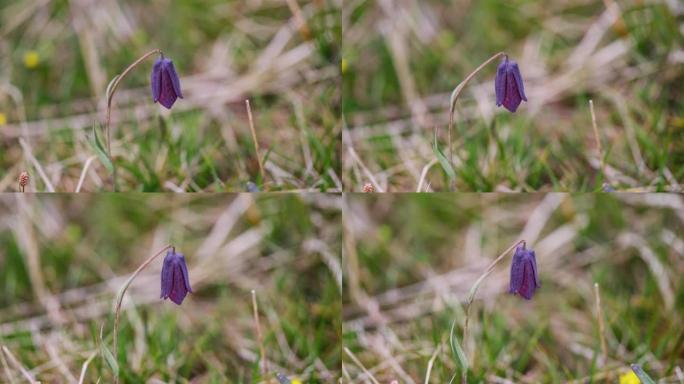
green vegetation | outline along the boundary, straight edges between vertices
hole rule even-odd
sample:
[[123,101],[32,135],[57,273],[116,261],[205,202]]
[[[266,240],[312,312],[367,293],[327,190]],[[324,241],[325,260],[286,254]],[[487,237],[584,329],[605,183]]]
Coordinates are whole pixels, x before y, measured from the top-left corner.
[[[469,361],[469,382],[549,383],[554,382],[618,382],[619,377],[630,378],[630,364],[637,363],[653,378],[676,382],[684,372],[684,284],[680,277],[684,271],[684,203],[677,195],[581,194],[514,195],[492,194],[373,195],[357,194],[346,197],[349,209],[345,216],[345,277],[343,339],[351,354],[380,382],[423,383],[431,364],[430,383],[447,383],[455,373],[459,383],[461,364],[449,344],[451,323],[456,320],[455,334]],[[510,253],[481,284],[471,308],[468,339],[463,343],[463,303],[474,283],[495,257],[521,238],[536,252],[541,287],[530,302],[508,293]],[[367,377],[349,354],[343,356],[348,382],[366,382]],[[594,288],[598,282],[607,357],[603,357]]]
[[[130,1],[103,1],[30,0],[0,2],[0,191],[16,191],[18,175],[23,169],[31,173],[31,184],[26,190],[47,191],[49,182],[57,191],[74,192],[89,158],[96,157],[85,174],[82,191],[111,190],[108,171],[98,159],[92,140],[95,129],[104,138],[101,126],[105,119],[104,93],[110,81],[143,54],[157,47],[175,62],[185,98],[177,101],[170,112],[152,101],[148,84],[154,58],[137,67],[122,83],[114,99],[112,150],[118,170],[120,191],[244,191],[248,180],[270,190],[340,190],[339,55],[341,36],[339,9],[333,0],[302,2],[299,7],[306,26],[300,28],[287,3],[202,0],[148,2]],[[250,99],[261,155],[265,160],[266,180],[262,180],[245,109],[245,99]]]
[[[498,61],[484,68],[466,87],[457,103],[454,136],[454,188],[461,191],[599,191],[605,182],[620,190],[649,191],[680,191],[684,175],[684,96],[680,84],[684,82],[682,60],[681,3],[664,1],[464,1],[425,0],[400,2],[359,0],[345,4],[343,54],[343,111],[345,119],[343,181],[347,190],[360,191],[365,183],[376,183],[376,189],[391,191],[443,191],[449,189],[449,176],[432,147],[436,131],[438,147],[447,155],[447,129],[450,93],[464,78],[495,53],[504,51],[519,63],[529,101],[513,114],[495,106],[494,81]],[[602,154],[598,154],[588,101],[593,99]],[[421,173],[426,166],[428,171],[421,185]],[[605,172],[601,172],[601,157],[606,162]],[[359,159],[350,155],[352,147]]]
[[[124,282],[143,261],[169,243],[186,256],[193,291],[180,306],[159,299],[162,258],[157,259],[136,278],[126,293],[119,332],[119,361],[121,384],[160,381],[183,383],[266,383],[259,366],[260,352],[250,292],[256,290],[269,377],[274,383],[276,371],[309,383],[330,383],[340,376],[341,278],[339,254],[341,241],[339,196],[289,196],[211,195],[101,194],[93,195],[47,195],[31,198],[7,195],[0,198],[0,271],[0,342],[33,377],[45,383],[74,382],[88,358],[94,356],[87,369],[84,383],[112,382],[112,371],[97,347],[101,326],[106,347],[111,351],[114,299]],[[7,365],[0,366],[0,382],[23,382],[23,377],[6,353],[0,352]]]

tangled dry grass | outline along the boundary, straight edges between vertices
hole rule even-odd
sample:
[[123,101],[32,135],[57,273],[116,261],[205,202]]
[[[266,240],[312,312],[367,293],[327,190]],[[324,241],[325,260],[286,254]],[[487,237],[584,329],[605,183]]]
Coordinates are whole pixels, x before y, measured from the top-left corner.
[[[464,321],[462,304],[474,283],[494,257],[521,238],[536,252],[542,287],[529,302],[507,294],[510,257],[498,266],[480,287],[471,312],[469,337],[462,344],[470,362],[469,382],[518,383],[616,381],[628,372],[630,363],[640,363],[652,377],[677,382],[684,380],[684,317],[684,285],[679,277],[684,271],[684,200],[681,196],[661,194],[568,194],[519,195],[485,194],[378,195],[358,194],[346,196],[344,259],[346,286],[343,298],[343,338],[346,347],[343,363],[343,378],[350,383],[388,383],[395,379],[402,383],[447,383],[461,368],[449,345],[450,325],[455,319],[459,341]],[[596,288],[599,292],[603,331],[598,320]]]
[[[343,76],[345,128],[343,132],[343,181],[347,190],[360,191],[367,182],[380,191],[445,191],[451,182],[458,191],[600,191],[604,182],[620,190],[643,191],[681,191],[684,178],[682,94],[684,51],[684,7],[677,1],[615,1],[611,0],[545,1],[375,1],[357,0],[346,3],[343,10],[345,71]],[[489,65],[468,84],[456,106],[454,177],[449,176],[437,160],[435,145],[446,154],[450,93],[463,79],[490,56],[503,50],[519,63],[529,101],[514,114],[496,108],[493,82],[496,65]],[[589,101],[593,99],[600,142],[594,136]]]
[[[208,195],[110,194],[29,196],[21,194],[0,196],[0,339],[3,382],[21,382],[28,377],[47,383],[112,382],[112,372],[101,354],[99,336],[102,326],[104,342],[110,349],[114,298],[128,276],[149,256],[169,243],[186,255],[193,292],[181,306],[159,299],[161,260],[150,265],[136,278],[125,295],[119,338],[119,360],[122,383],[137,382],[275,382],[276,371],[309,382],[328,382],[339,375],[340,357],[339,340],[342,280],[339,256],[340,240],[340,197],[323,195],[294,196]],[[250,291],[256,291],[265,358],[261,360]],[[267,362],[268,371],[265,376],[260,370],[259,363]]]
[[341,35],[338,0],[317,0],[291,6],[282,1],[160,1],[156,2],[72,0],[33,0],[0,4],[0,52],[3,60],[0,75],[0,111],[6,120],[0,130],[0,191],[16,191],[19,172],[28,170],[34,183],[26,191],[98,191],[107,188],[107,172],[97,159],[91,143],[95,128],[98,132],[104,119],[104,94],[110,79],[151,48],[160,48],[176,63],[185,97],[169,112],[152,103],[148,85],[150,64],[134,71],[117,92],[112,116],[114,157],[119,166],[122,191],[244,191],[247,181],[262,182],[245,109],[245,99],[251,99],[266,175],[261,189],[288,190],[341,191],[339,148],[340,127],[339,50]]

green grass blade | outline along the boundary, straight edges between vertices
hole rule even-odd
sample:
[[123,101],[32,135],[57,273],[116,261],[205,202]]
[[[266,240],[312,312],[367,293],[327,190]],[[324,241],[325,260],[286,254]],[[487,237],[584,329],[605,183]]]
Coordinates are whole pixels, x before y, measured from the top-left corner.
[[103,145],[98,136],[97,131],[93,125],[93,133],[90,138],[89,142],[99,159],[102,164],[103,164],[110,174],[113,173],[114,168],[112,163],[107,155]]
[[654,380],[642,369],[640,365],[636,364],[631,364],[631,368],[633,371],[637,376],[641,382],[643,384],[656,384]]
[[441,166],[444,170],[451,181],[455,180],[456,176],[453,168],[448,160],[445,155],[441,152],[436,143],[433,146],[433,151],[439,162]]
[[100,352],[115,376],[115,377],[119,377],[119,367],[118,363],[110,350],[106,345],[103,340],[102,336],[104,324],[103,324],[100,330],[99,339],[99,346]]
[[464,352],[458,341],[457,337],[454,332],[456,323],[455,319],[452,323],[450,334],[450,345],[452,352],[454,356],[459,362],[463,370],[466,371],[468,370],[468,362]]
[[109,100],[110,96],[111,89],[113,85],[120,76],[118,73],[109,83],[106,89],[106,100]]

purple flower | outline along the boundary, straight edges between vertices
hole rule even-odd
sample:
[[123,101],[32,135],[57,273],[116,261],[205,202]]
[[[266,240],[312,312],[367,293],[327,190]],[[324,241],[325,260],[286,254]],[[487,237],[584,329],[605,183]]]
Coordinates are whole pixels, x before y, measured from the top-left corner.
[[276,373],[276,377],[278,380],[280,384],[291,384],[291,381],[284,375],[280,373]]
[[165,299],[169,298],[178,305],[182,303],[188,292],[192,293],[189,280],[185,258],[181,253],[176,253],[175,249],[168,251],[165,257],[161,274],[161,298]]
[[531,299],[536,289],[541,287],[538,276],[535,254],[533,250],[526,250],[524,244],[516,248],[511,265],[509,293],[518,294],[527,300]]
[[502,105],[511,112],[515,112],[522,101],[527,101],[524,90],[522,78],[516,61],[509,61],[506,55],[504,59],[498,67],[495,82],[496,103],[497,107]]
[[183,98],[181,91],[179,78],[176,72],[172,61],[161,56],[154,64],[151,76],[151,86],[152,96],[155,103],[158,102],[169,110],[178,98]]

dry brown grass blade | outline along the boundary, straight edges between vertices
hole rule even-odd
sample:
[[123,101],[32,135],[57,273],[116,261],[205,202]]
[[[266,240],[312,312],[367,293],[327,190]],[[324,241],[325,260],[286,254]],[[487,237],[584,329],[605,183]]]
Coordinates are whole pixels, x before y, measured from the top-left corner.
[[258,305],[256,295],[256,291],[252,289],[251,294],[255,329],[257,336],[257,341],[259,345],[260,360],[262,372],[263,377],[269,377],[269,371],[268,362],[266,358],[265,350],[263,342],[263,335],[261,329],[260,320],[258,310]]
[[343,349],[346,355],[347,354],[358,367],[361,368],[365,375],[371,380],[373,384],[380,384],[378,380],[373,376],[351,351],[346,347],[343,348]]
[[255,149],[255,154],[257,158],[263,186],[265,191],[267,189],[266,178],[266,174],[264,170],[264,165],[260,153],[259,144],[253,119],[249,98],[245,102],[248,117],[249,125]]
[[608,356],[608,352],[607,347],[605,336],[605,328],[603,312],[601,304],[600,295],[599,284],[594,282],[594,292],[596,308],[596,314],[598,322],[599,328],[599,335],[601,344],[602,358],[603,356],[601,363],[602,365],[607,363]]
[[31,384],[41,384],[34,377],[15,357],[7,347],[3,345],[2,350],[5,354],[9,360],[9,362],[13,365],[15,369],[19,370],[27,381]]

